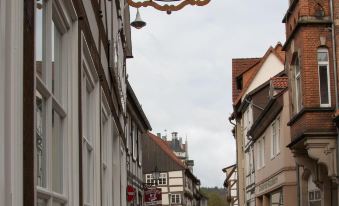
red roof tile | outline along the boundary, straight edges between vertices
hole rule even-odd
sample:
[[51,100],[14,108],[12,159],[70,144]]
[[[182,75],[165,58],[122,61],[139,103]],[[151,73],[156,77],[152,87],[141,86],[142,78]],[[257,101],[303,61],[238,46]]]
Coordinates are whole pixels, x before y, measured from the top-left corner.
[[288,77],[275,77],[271,78],[271,84],[273,88],[282,89],[284,89],[288,87]]
[[[235,99],[233,94],[233,105],[237,105],[241,99],[245,92],[248,88],[255,77],[259,71],[264,62],[265,62],[271,53],[272,53],[277,56],[280,61],[284,64],[284,59],[285,54],[283,50],[282,52],[282,47],[280,42],[279,41],[275,47],[276,48],[270,47],[265,54],[260,60],[260,61],[253,66],[253,71],[248,79],[246,84],[243,85],[243,89],[237,93]],[[232,85],[235,84],[235,78]]]

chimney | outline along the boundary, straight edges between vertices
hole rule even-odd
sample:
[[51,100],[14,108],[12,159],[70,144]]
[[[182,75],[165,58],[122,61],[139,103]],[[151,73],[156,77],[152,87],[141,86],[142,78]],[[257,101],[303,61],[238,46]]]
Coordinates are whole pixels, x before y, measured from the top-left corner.
[[157,135],[160,139],[161,137],[161,133],[157,133]]
[[190,171],[193,172],[194,160],[186,160],[186,164]]
[[172,140],[179,138],[177,137],[178,133],[179,132],[172,132]]

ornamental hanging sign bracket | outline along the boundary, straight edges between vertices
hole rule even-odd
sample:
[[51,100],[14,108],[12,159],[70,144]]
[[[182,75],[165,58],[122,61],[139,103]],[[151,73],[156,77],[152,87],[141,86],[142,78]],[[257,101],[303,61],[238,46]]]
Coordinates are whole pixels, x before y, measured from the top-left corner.
[[144,1],[136,0],[127,0],[127,3],[131,6],[136,8],[145,7],[152,7],[158,10],[167,12],[167,14],[171,14],[172,11],[178,11],[188,5],[197,6],[202,6],[206,5],[211,1],[209,0],[142,0]]

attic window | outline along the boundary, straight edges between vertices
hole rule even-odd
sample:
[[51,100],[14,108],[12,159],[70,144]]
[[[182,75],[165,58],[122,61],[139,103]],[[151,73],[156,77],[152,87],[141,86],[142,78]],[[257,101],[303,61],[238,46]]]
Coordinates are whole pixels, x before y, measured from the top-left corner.
[[236,86],[237,90],[242,90],[243,86],[243,80],[242,76],[238,77],[237,76],[236,82]]

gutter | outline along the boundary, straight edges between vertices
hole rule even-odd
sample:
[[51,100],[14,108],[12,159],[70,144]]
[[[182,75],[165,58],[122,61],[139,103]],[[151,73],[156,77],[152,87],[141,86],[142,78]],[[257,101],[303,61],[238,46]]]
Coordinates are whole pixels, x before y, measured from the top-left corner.
[[[332,42],[333,52],[332,50],[333,58],[334,77],[335,91],[336,109],[337,110],[339,109],[338,94],[338,90],[337,85],[338,87],[337,76],[336,51],[336,46],[335,31],[334,12],[334,5],[333,0],[330,0],[331,19],[332,23],[331,26]],[[336,125],[337,135],[337,146],[336,150],[337,154],[337,176],[337,181],[339,181],[339,174],[338,176],[339,168],[339,130],[337,126]]]

